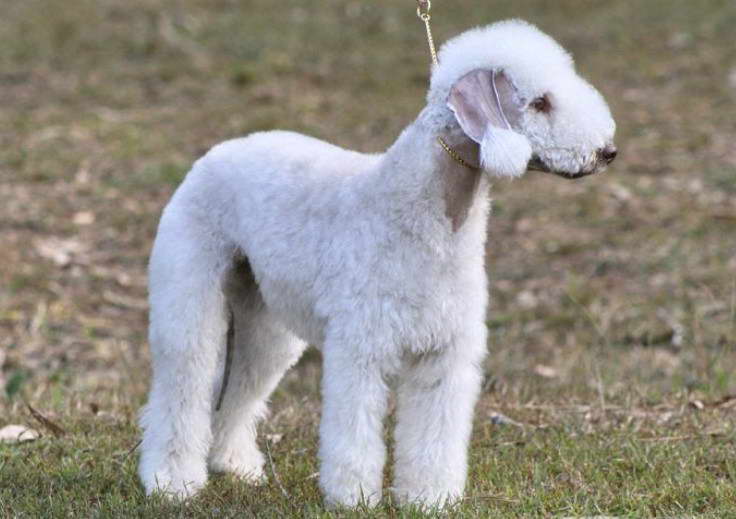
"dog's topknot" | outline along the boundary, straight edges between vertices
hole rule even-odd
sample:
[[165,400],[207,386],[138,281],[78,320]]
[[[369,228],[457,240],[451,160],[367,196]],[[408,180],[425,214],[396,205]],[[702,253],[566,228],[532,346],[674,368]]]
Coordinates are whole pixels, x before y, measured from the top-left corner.
[[555,76],[554,71],[559,69],[568,70],[574,66],[572,57],[553,39],[528,22],[517,19],[510,19],[467,31],[447,41],[440,49],[438,56],[439,64],[433,67],[430,87],[427,97],[428,103],[445,103],[452,86],[456,81],[470,71],[477,69],[492,69],[509,70],[517,81],[539,83],[540,78]]

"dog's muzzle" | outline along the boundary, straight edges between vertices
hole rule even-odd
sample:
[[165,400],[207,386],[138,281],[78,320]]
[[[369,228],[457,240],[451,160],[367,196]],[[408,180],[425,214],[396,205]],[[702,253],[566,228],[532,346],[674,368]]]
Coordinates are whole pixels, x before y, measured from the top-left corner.
[[570,172],[553,170],[546,165],[537,155],[533,155],[528,164],[527,170],[532,171],[539,171],[547,173],[551,173],[567,179],[576,179],[580,178],[604,171],[609,164],[612,163],[618,154],[618,151],[615,146],[610,145],[596,151],[593,162],[592,167],[582,169],[576,172]]

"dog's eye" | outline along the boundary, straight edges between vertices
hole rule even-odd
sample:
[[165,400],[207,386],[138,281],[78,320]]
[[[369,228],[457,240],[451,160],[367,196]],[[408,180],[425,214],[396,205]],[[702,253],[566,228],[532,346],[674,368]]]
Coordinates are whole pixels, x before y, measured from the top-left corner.
[[552,107],[549,98],[545,95],[535,99],[531,102],[529,106],[538,112],[543,113],[549,113]]

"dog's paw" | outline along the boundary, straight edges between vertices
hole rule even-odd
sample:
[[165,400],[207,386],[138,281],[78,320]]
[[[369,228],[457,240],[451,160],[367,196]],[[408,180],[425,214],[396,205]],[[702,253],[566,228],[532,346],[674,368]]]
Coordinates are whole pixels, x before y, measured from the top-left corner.
[[221,449],[213,450],[210,457],[209,463],[210,471],[218,473],[227,473],[232,474],[251,485],[261,485],[267,482],[267,477],[264,471],[264,458],[260,451],[255,448],[247,453],[242,449]]
[[174,500],[184,500],[194,496],[203,488],[206,483],[206,475],[196,474],[172,476],[166,471],[153,473],[152,477],[144,479],[144,484],[147,495],[158,494]]
[[367,495],[361,490],[357,491],[345,488],[343,489],[337,489],[333,491],[323,490],[325,498],[325,503],[328,508],[333,510],[341,508],[350,508],[365,507],[372,508],[378,505],[381,500],[382,496],[381,492],[374,492]]
[[327,506],[331,508],[343,507],[354,508],[360,506],[374,507],[379,504],[382,498],[382,488],[379,480],[372,485],[358,479],[354,475],[347,471],[342,471],[342,473],[333,473],[323,470],[320,474],[320,485],[324,494]]
[[431,509],[441,508],[452,505],[462,499],[462,491],[457,489],[435,488],[419,485],[412,487],[396,487],[392,488],[392,494],[396,503],[400,505],[414,505],[422,508]]

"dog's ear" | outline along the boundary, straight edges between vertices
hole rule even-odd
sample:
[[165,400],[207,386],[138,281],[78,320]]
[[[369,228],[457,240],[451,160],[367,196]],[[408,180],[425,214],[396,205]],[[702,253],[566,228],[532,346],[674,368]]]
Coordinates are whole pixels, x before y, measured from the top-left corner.
[[518,122],[522,114],[522,105],[514,86],[503,71],[477,69],[463,76],[452,86],[447,102],[462,129],[467,136],[481,145],[480,155],[481,163],[485,169],[501,176],[519,176],[525,172],[531,155],[531,148],[526,138],[512,129],[512,125]]

